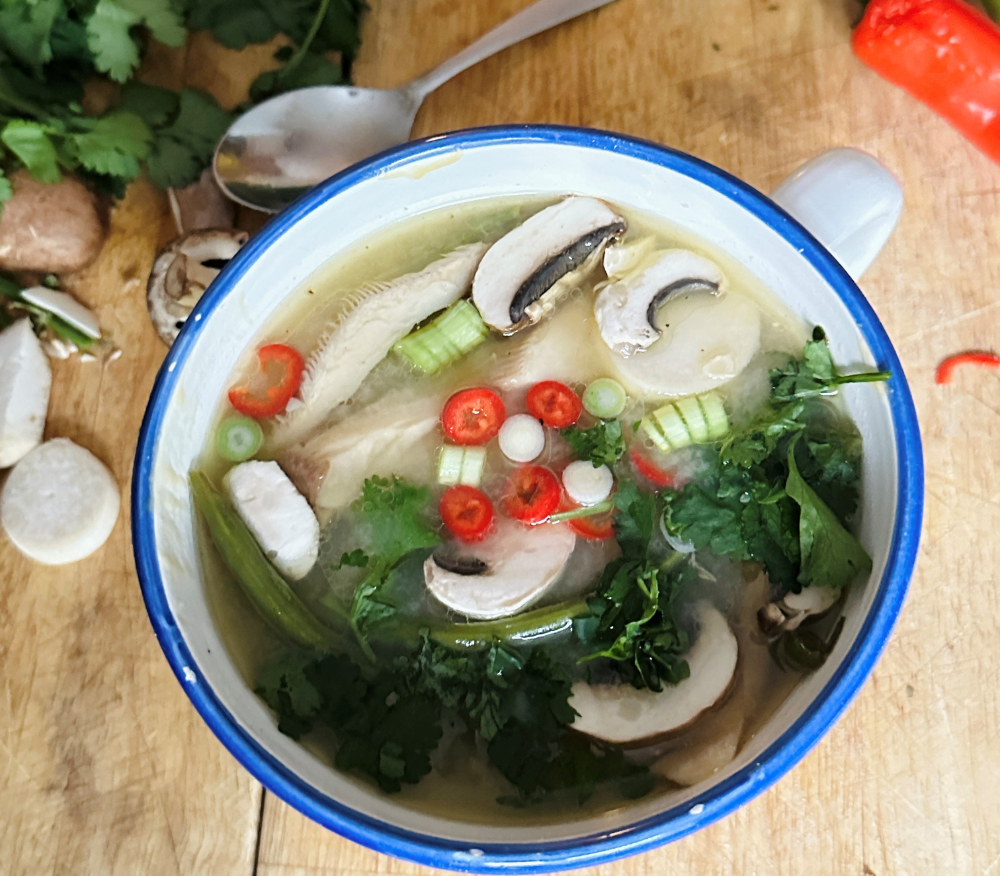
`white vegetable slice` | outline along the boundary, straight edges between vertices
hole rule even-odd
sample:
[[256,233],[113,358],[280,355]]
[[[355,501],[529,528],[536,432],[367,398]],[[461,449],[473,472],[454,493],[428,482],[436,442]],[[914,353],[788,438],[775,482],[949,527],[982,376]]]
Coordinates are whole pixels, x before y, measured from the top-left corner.
[[594,505],[605,500],[610,494],[614,484],[614,476],[606,464],[595,468],[592,462],[585,460],[577,460],[567,465],[562,474],[563,485],[569,497],[576,503],[586,506]]
[[102,546],[111,534],[118,517],[120,505],[119,487],[106,466],[88,451],[66,438],[57,438],[44,443],[27,454],[11,471],[0,495],[0,523],[10,539],[19,550],[34,560],[49,565],[61,565],[85,558]]
[[647,744],[687,727],[703,712],[721,699],[730,688],[738,660],[738,643],[724,616],[708,602],[697,604],[699,627],[698,638],[685,656],[690,669],[690,677],[674,686],[664,686],[663,691],[638,690],[627,684],[607,685],[590,685],[584,682],[574,683],[569,704],[579,713],[572,728],[593,737],[613,744],[628,745]]
[[102,337],[98,320],[93,312],[67,293],[39,286],[22,289],[21,296],[24,300],[57,316],[92,339],[98,340]]
[[576,537],[569,527],[549,524],[527,527],[503,517],[496,519],[495,530],[482,542],[462,547],[456,554],[451,546],[444,546],[425,561],[424,568],[425,582],[429,592],[445,606],[467,617],[478,619],[492,619],[514,615],[542,597],[560,575],[576,544]]
[[51,383],[51,371],[48,359],[28,320],[23,318],[0,333],[0,469],[10,467],[42,442]]
[[225,475],[224,484],[236,510],[256,539],[261,548],[278,570],[291,580],[301,579],[311,570],[318,556],[319,542],[319,523],[309,504],[276,462],[249,461],[236,466]]
[[545,436],[543,428],[539,421],[527,414],[516,414],[507,418],[501,427],[498,436],[499,445],[501,450],[507,458],[515,462],[526,463],[536,459],[543,451],[545,444]]

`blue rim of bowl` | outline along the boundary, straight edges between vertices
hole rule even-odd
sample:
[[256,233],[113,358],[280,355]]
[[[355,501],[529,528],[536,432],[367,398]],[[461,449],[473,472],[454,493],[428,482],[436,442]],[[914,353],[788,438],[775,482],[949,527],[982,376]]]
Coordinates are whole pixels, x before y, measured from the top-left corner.
[[[464,130],[423,139],[388,150],[325,181],[271,220],[236,256],[202,298],[157,375],[139,435],[132,490],[132,532],[137,571],[150,620],[171,668],[200,715],[230,752],[264,786],[311,819],[345,837],[374,850],[424,865],[465,872],[544,873],[602,864],[664,845],[723,818],[765,790],[796,765],[834,724],[867,679],[884,648],[900,612],[916,560],[923,512],[923,461],[917,416],[903,370],[884,328],[854,281],[812,235],[767,197],[726,172],[690,155],[644,140],[586,128],[534,125],[515,125]],[[678,171],[725,195],[789,241],[836,292],[853,317],[879,365],[895,375],[887,389],[896,442],[898,479],[897,516],[886,569],[871,607],[853,645],[827,684],[790,728],[748,766],[689,801],[617,830],[552,842],[471,844],[413,832],[362,814],[311,787],[270,754],[242,728],[209,688],[179,631],[167,600],[157,558],[152,505],[152,474],[160,425],[180,371],[208,317],[263,251],[319,205],[356,184],[423,158],[498,144],[552,144],[615,152]]]

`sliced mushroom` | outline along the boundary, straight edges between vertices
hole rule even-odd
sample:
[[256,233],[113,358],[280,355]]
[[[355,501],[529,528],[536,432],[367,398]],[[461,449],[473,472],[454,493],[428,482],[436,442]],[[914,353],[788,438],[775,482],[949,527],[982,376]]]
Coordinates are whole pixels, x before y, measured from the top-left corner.
[[193,232],[170,243],[157,256],[147,286],[147,303],[152,323],[158,335],[168,346],[172,344],[199,299],[224,266],[248,240],[248,234],[242,231],[209,230]]
[[720,702],[730,689],[736,670],[739,651],[737,641],[724,616],[708,602],[701,602],[695,607],[699,628],[698,637],[686,656],[690,671],[689,678],[672,687],[665,687],[662,691],[638,690],[627,684],[607,685],[590,685],[584,682],[574,683],[569,704],[579,713],[572,728],[596,739],[625,747],[637,747],[649,744],[685,729],[704,712]]
[[456,547],[457,543],[442,547],[424,563],[425,583],[431,594],[445,606],[467,617],[487,620],[514,615],[543,596],[560,574],[575,546],[576,537],[568,527],[545,524],[533,527],[526,527],[505,518],[497,520],[495,531],[482,543]]
[[[604,340],[609,348],[623,356],[628,356],[653,344],[661,336],[661,329],[657,324],[657,315],[660,308],[669,298],[681,292],[702,289],[718,295],[723,288],[724,278],[718,266],[710,260],[686,249],[670,249],[637,259],[638,266],[602,288],[595,298],[594,313]],[[605,265],[612,264],[609,275],[618,263],[630,264],[619,255],[605,253]]]
[[834,588],[819,586],[804,587],[799,593],[787,593],[780,599],[769,603],[760,608],[757,617],[761,631],[770,636],[783,631],[796,630],[807,617],[821,614],[829,610],[840,599],[840,591]]
[[473,300],[485,321],[494,328],[508,334],[528,324],[536,322],[597,265],[607,243],[624,233],[627,223],[606,204],[594,198],[572,196],[539,212],[496,242],[482,259],[473,281]]
[[760,347],[761,311],[750,297],[733,289],[719,295],[675,295],[659,309],[658,319],[662,326],[661,336],[649,346],[628,357],[613,355],[609,358],[619,380],[636,395],[648,397],[678,397],[703,393],[719,387],[739,375],[754,357]]

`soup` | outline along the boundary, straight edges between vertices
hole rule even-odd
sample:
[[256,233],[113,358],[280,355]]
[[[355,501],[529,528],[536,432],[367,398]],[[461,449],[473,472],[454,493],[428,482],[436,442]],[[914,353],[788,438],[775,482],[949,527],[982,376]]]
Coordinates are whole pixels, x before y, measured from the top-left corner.
[[820,328],[804,326],[744,268],[675,227],[589,197],[488,200],[414,218],[342,255],[294,295],[236,368],[213,435],[191,480],[204,531],[204,562],[211,607],[237,667],[274,713],[279,727],[331,766],[417,807],[465,821],[558,820],[617,807],[627,800],[700,782],[732,761],[803,676],[821,666],[837,640],[844,591],[864,585],[872,561],[851,531],[861,485],[862,439],[835,396],[844,383],[884,380],[884,372],[840,373]]

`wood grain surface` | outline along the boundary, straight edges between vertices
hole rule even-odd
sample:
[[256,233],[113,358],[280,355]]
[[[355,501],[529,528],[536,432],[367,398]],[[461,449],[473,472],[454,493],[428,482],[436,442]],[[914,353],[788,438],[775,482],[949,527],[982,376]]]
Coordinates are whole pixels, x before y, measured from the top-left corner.
[[[963,370],[951,386],[934,386],[933,366],[955,350],[1000,347],[1000,170],[924,109],[853,61],[847,41],[857,6],[845,0],[621,0],[605,9],[504,52],[447,83],[427,101],[417,120],[416,135],[482,124],[529,121],[590,125],[646,137],[696,154],[767,190],[799,164],[830,145],[853,145],[873,152],[901,178],[908,203],[898,230],[862,284],[900,352],[920,413],[927,465],[927,511],[920,559],[903,616],[871,680],[834,730],[778,785],[724,821],[670,847],[591,872],[603,876],[801,874],[820,876],[912,874],[1000,874],[1000,449],[1000,374]],[[86,561],[56,570],[35,566],[0,542],[0,874],[275,876],[429,873],[368,851],[314,825],[261,788],[212,737],[176,684],[148,625],[136,579],[124,503],[122,517],[108,546]],[[47,432],[72,437],[108,461],[127,499],[135,440],[147,395],[164,352],[146,319],[143,289],[156,246],[171,235],[163,196],[140,181],[112,214],[111,234],[98,262],[69,283],[96,310],[125,353],[110,365],[57,363]],[[527,3],[519,0],[375,0],[354,77],[364,85],[395,86],[448,56]],[[227,53],[200,34],[181,52],[154,51],[145,63],[150,81],[205,86],[231,106],[271,55],[268,47]]]

